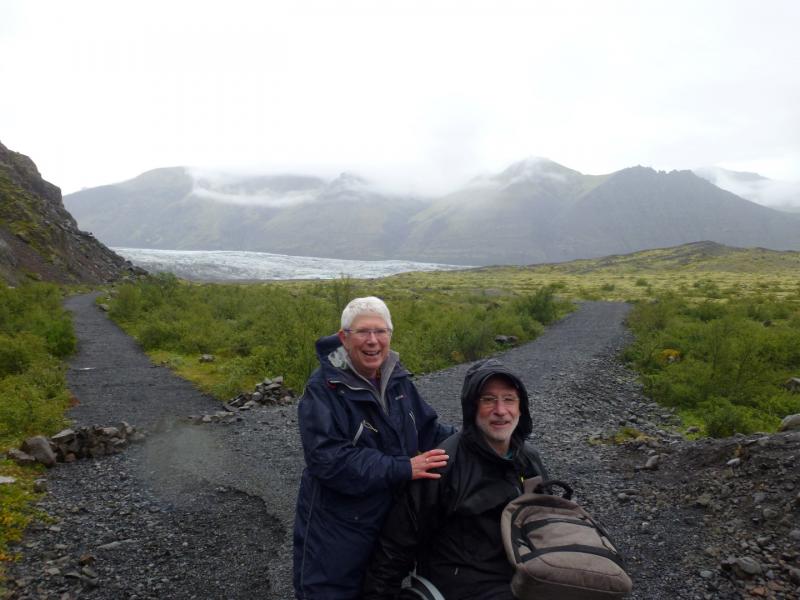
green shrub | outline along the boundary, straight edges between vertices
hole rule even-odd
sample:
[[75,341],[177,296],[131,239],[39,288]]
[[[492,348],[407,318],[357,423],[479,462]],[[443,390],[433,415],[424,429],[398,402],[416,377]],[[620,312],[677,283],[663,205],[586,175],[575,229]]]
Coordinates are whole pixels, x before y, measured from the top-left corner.
[[[329,282],[240,285],[187,284],[167,278],[143,281],[120,287],[111,301],[110,315],[138,340],[147,351],[171,353],[168,359],[177,365],[172,357],[179,356],[189,359],[175,367],[189,378],[202,378],[203,385],[214,394],[226,399],[265,377],[283,375],[289,387],[300,390],[318,363],[314,345],[317,338],[337,331],[342,307],[353,297],[373,294],[383,297],[390,306],[395,327],[391,348],[400,352],[404,363],[412,372],[421,373],[443,368],[465,360],[474,360],[497,349],[493,339],[497,334],[515,335],[523,342],[541,334],[543,326],[570,310],[571,305],[556,300],[552,287],[540,287],[535,292],[516,298],[509,294],[457,293],[442,288],[417,290],[372,287],[345,277]],[[194,357],[199,353],[212,353],[218,358],[213,367],[199,368]]]
[[701,321],[706,322],[721,318],[726,312],[726,307],[722,304],[707,300],[695,306],[688,307],[687,314]]
[[144,325],[137,337],[139,342],[143,349],[147,350],[162,349],[173,349],[179,345],[180,335],[175,324],[164,322],[160,321],[151,322]]
[[65,313],[59,318],[54,318],[48,325],[44,327],[42,333],[46,343],[47,350],[53,355],[60,358],[64,358],[72,354],[75,350],[77,346],[77,339],[75,335],[72,323]]
[[555,294],[552,286],[543,286],[534,293],[529,295],[524,296],[516,300],[517,308],[518,312],[526,315],[542,324],[546,325],[552,323],[559,315],[558,307],[555,298]]
[[31,365],[37,354],[44,352],[44,345],[42,339],[28,333],[22,333],[12,337],[7,335],[0,334],[0,379],[13,375],[18,375],[25,372]]
[[138,315],[141,308],[142,293],[141,288],[133,284],[125,284],[118,289],[117,293],[112,302],[109,313],[113,319],[122,322],[131,321],[135,320]]
[[70,319],[61,305],[62,299],[60,290],[51,284],[33,283],[14,288],[10,288],[0,285],[0,400],[0,446],[16,444],[29,435],[53,433],[62,424],[68,396],[63,365],[60,360],[75,349],[75,338]]
[[[623,355],[640,373],[647,392],[659,402],[679,409],[704,423],[709,435],[720,436],[734,432],[773,431],[783,416],[796,412],[800,404],[779,385],[800,368],[800,319],[796,319],[797,303],[767,298],[753,299],[735,298],[720,302],[703,301],[697,305],[673,295],[658,298],[656,302],[637,304],[627,321],[637,337]],[[658,360],[666,348],[679,352],[680,361]],[[768,327],[760,321],[765,316],[772,317]]]
[[33,435],[54,433],[65,424],[64,412],[68,406],[69,396],[61,367],[55,363],[30,370],[23,374],[10,376],[0,379],[0,395],[4,400],[0,405],[0,443],[12,443]]

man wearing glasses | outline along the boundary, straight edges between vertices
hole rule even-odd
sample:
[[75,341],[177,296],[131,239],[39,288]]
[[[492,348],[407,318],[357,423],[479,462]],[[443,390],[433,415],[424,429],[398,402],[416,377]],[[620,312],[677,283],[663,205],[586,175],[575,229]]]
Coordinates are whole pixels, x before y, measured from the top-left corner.
[[[487,359],[472,365],[466,374],[461,393],[463,430],[447,439],[441,446],[449,456],[448,464],[437,471],[442,478],[410,484],[388,516],[365,580],[363,599],[422,598],[456,600],[513,600],[510,584],[514,572],[507,559],[501,537],[500,516],[507,503],[522,493],[522,480],[539,475],[548,478],[538,454],[526,440],[532,430],[527,391],[520,378],[496,359]],[[416,564],[413,589],[401,591],[401,582]]]
[[390,313],[384,302],[375,297],[353,299],[343,310],[339,333],[318,339],[316,346],[320,367],[311,375],[298,405],[299,425],[306,466],[302,475],[295,516],[293,561],[295,598],[306,600],[343,600],[360,598],[363,577],[386,515],[400,489],[412,479],[436,479],[441,476],[431,470],[447,465],[447,455],[435,446],[454,432],[453,428],[439,423],[435,411],[420,397],[397,353],[389,349],[393,328]]

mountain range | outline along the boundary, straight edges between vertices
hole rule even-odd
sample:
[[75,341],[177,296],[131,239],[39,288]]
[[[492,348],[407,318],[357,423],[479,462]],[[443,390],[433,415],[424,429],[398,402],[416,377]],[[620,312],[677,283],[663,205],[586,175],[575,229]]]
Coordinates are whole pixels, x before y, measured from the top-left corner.
[[386,193],[355,174],[345,173],[332,180],[302,175],[239,176],[205,173],[184,167],[155,169],[126,182],[84,190],[65,196],[64,203],[80,224],[110,246],[190,250],[247,250],[306,256],[358,259],[396,259],[474,265],[556,262],[626,253],[705,240],[732,246],[800,250],[800,215],[761,206],[714,185],[708,172],[702,177],[690,171],[663,172],[639,166],[604,175],[586,175],[545,159],[530,159],[513,164],[500,173],[478,177],[454,192],[434,198]]

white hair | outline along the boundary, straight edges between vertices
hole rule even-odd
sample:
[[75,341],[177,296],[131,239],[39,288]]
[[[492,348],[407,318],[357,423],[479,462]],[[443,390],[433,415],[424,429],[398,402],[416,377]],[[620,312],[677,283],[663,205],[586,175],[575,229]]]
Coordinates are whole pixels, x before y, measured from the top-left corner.
[[350,301],[344,309],[341,316],[341,330],[349,329],[357,317],[368,314],[375,315],[383,319],[389,329],[393,329],[390,313],[388,308],[382,300],[373,296],[357,298]]

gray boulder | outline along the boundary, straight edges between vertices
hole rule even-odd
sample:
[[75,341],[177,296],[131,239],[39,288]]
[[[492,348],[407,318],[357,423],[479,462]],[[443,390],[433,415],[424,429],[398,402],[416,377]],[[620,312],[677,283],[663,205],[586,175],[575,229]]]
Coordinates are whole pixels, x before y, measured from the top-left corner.
[[33,457],[40,463],[48,467],[52,467],[56,462],[56,456],[51,447],[48,439],[43,436],[34,436],[25,440],[21,446],[21,450]]
[[18,449],[14,448],[15,449],[10,449],[7,453],[7,457],[12,460],[17,464],[21,466],[36,464],[36,459],[32,456]]
[[792,415],[786,416],[782,421],[779,427],[779,431],[800,430],[800,413]]

